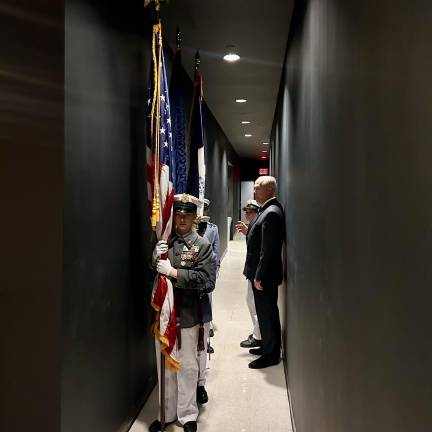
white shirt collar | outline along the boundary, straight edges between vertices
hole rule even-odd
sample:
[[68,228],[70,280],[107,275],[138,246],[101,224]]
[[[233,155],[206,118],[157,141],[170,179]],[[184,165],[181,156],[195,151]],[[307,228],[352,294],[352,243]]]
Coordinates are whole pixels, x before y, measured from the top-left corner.
[[261,203],[261,208],[262,208],[269,202],[274,199],[276,199],[276,196],[273,196],[273,197],[269,199],[262,204]]

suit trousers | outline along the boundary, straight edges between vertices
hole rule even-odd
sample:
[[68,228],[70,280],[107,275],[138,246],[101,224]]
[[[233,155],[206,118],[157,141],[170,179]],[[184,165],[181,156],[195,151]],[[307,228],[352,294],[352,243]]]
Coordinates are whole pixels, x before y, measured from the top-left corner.
[[263,285],[263,290],[258,290],[253,286],[253,291],[260,330],[261,330],[263,354],[264,357],[275,359],[279,359],[280,355],[281,341],[281,328],[278,305],[277,303],[278,297],[278,285],[274,283],[268,283]]
[[204,341],[205,351],[198,351],[198,365],[199,369],[198,378],[198,386],[205,386],[206,381],[206,377],[207,353],[207,349],[209,338],[209,333],[211,322],[203,323],[204,331]]
[[[199,413],[196,397],[196,392],[198,376],[198,368],[197,351],[199,324],[191,328],[181,328],[181,348],[178,352],[178,357],[181,367],[177,372],[172,371],[167,365],[165,369],[165,393],[166,421],[171,422],[177,419],[183,425],[190,421],[196,421]],[[160,347],[159,342],[155,339],[158,376],[160,381]],[[159,386],[159,401],[160,399],[160,384]],[[160,412],[157,417],[160,421]]]
[[247,280],[248,285],[246,298],[247,304],[250,314],[253,325],[253,334],[252,332],[253,337],[257,340],[261,340],[262,339],[258,320],[255,303],[254,294],[252,285],[254,284],[249,280]]

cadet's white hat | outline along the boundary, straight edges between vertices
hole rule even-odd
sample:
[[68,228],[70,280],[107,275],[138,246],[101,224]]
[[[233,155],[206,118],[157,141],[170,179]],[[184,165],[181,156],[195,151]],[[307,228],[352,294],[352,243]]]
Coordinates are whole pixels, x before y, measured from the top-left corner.
[[202,205],[202,203],[199,199],[192,195],[188,194],[174,194],[174,200],[173,209],[174,213],[195,214],[198,206]]
[[248,199],[250,200],[247,200],[246,205],[241,209],[244,211],[251,210],[258,211],[260,207],[256,200],[252,199]]

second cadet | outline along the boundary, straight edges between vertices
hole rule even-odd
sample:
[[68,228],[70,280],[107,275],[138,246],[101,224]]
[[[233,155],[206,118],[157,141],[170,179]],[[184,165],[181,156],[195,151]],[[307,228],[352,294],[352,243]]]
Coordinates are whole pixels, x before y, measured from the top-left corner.
[[[252,285],[251,281],[247,280],[248,285],[246,297],[247,304],[253,325],[253,332],[249,335],[247,339],[241,342],[240,346],[244,348],[259,348],[262,344],[262,340],[256,309]],[[260,208],[257,202],[253,199],[248,199],[246,205],[242,209],[245,213],[245,217],[249,225],[239,221],[236,226],[237,230],[247,237],[248,230],[251,228]]]
[[[201,301],[204,326],[204,332],[205,340],[209,341],[209,336],[212,331],[211,325],[212,323],[212,293],[216,284],[216,280],[220,265],[220,258],[219,237],[218,228],[216,224],[209,222],[210,218],[208,215],[210,203],[209,199],[204,199],[204,215],[201,219],[198,229],[198,233],[202,236],[208,239],[212,247],[212,264],[208,288],[203,294]],[[205,388],[206,380],[207,357],[205,352],[198,352],[198,359],[199,371],[197,389],[197,403],[204,404],[208,402],[208,395]],[[207,348],[207,352],[212,353],[215,352],[208,341]]]

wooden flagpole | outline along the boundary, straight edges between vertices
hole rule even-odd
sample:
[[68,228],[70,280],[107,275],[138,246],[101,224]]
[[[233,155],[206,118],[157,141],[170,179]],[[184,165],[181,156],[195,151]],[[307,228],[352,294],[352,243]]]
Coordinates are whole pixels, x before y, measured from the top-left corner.
[[[156,101],[154,99],[152,104],[156,103],[156,123],[153,130],[153,124],[154,118],[152,118],[152,139],[155,149],[155,175],[154,182],[155,192],[153,197],[152,214],[152,225],[155,230],[158,220],[160,200],[159,191],[159,169],[160,133],[160,88],[161,72],[162,40],[160,14],[160,0],[144,0],[144,7],[153,6],[155,9],[151,11],[154,13],[156,25],[158,30],[158,38],[156,41],[155,26],[153,29],[153,54],[157,63],[155,66],[155,92],[152,98],[156,97]],[[165,357],[161,350],[160,354],[160,375],[159,379],[160,393],[160,414],[161,432],[165,432],[166,420],[166,390],[165,386],[166,364]],[[154,114],[153,107],[152,114]]]

